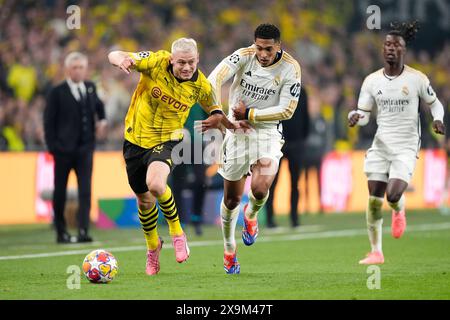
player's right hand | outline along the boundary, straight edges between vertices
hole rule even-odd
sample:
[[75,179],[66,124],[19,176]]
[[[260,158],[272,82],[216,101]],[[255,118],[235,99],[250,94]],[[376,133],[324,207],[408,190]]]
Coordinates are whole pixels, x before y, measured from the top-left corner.
[[436,120],[432,122],[432,127],[435,133],[438,134],[444,135],[445,133],[445,127],[441,120]]
[[349,127],[353,127],[358,123],[359,119],[365,118],[363,117],[365,116],[355,111],[350,113],[348,119],[348,123]]
[[246,109],[247,109],[243,102],[244,101],[239,101],[237,105],[232,109],[234,118],[237,120],[245,120],[246,113]]
[[128,57],[125,57],[119,65],[118,67],[122,70],[127,74],[130,74],[131,72],[130,68],[133,66],[137,65],[136,64],[135,62],[131,57],[127,56]]

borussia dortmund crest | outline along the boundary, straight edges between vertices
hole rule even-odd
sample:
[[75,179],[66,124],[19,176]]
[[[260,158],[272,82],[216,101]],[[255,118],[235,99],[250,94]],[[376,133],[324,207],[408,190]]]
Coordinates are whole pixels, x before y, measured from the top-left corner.
[[154,146],[153,151],[154,153],[158,153],[158,154],[162,152],[164,145],[159,145],[155,147]]

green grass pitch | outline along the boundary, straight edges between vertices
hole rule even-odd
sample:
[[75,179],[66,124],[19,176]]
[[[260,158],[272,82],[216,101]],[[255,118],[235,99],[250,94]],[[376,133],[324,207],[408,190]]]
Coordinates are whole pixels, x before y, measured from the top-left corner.
[[[384,211],[383,249],[386,263],[380,267],[380,289],[369,289],[367,283],[372,274],[366,266],[358,265],[359,259],[363,258],[369,247],[364,214],[302,215],[302,227],[295,230],[289,228],[286,217],[277,218],[282,227],[276,231],[260,227],[260,236],[253,246],[247,247],[241,242],[239,225],[236,234],[241,275],[226,275],[222,267],[223,249],[220,226],[207,226],[202,237],[195,236],[191,226],[186,227],[191,253],[189,260],[181,265],[176,262],[166,224],[158,227],[166,243],[160,255],[161,271],[157,276],[150,277],[145,274],[145,251],[143,235],[139,229],[93,230],[96,242],[88,245],[56,245],[54,234],[48,225],[19,226],[0,226],[0,300],[13,299],[163,299],[171,300],[198,299],[256,299],[450,299],[450,216],[440,215],[438,211],[407,212],[408,226],[402,239],[393,239],[390,234],[390,215]],[[119,262],[119,272],[113,283],[100,285],[89,283],[82,273],[79,289],[69,289],[67,283],[71,274],[66,272],[70,265],[80,266],[87,253],[96,248],[103,248],[112,252]]]

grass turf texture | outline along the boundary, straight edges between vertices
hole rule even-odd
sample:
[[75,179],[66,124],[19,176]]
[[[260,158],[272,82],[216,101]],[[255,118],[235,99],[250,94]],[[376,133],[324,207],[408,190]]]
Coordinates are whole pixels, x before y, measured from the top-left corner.
[[[367,266],[358,265],[358,261],[363,258],[369,247],[364,214],[329,214],[324,216],[312,215],[302,216],[302,227],[294,230],[288,227],[287,217],[280,217],[277,222],[285,228],[277,231],[260,226],[260,237],[252,247],[244,246],[240,237],[241,226],[237,228],[238,257],[241,267],[241,275],[225,275],[223,268],[223,248],[219,226],[206,226],[202,237],[195,236],[191,226],[185,228],[192,253],[187,263],[177,264],[166,225],[159,226],[159,231],[166,242],[160,255],[161,271],[157,276],[150,277],[145,274],[145,242],[140,229],[93,230],[93,236],[97,242],[90,245],[56,245],[53,232],[48,225],[12,226],[0,226],[0,299],[128,299],[266,299],[450,299],[450,217],[440,215],[437,211],[407,212],[408,226],[402,239],[393,239],[390,234],[390,214],[384,213],[383,249],[386,263],[381,266],[381,289],[367,289]],[[119,273],[111,284],[92,284],[81,274],[81,289],[67,289],[66,281],[71,274],[65,273],[69,265],[80,266],[86,254],[96,248],[103,248],[112,252],[119,262]],[[56,252],[58,256],[31,258],[9,259],[4,257]],[[63,251],[70,255],[59,255]]]

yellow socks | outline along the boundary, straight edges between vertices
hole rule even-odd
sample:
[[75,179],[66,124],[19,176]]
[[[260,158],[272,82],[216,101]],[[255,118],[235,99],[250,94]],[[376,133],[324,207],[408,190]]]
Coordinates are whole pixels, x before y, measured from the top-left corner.
[[154,206],[149,210],[143,210],[139,209],[139,219],[143,230],[147,245],[148,250],[155,250],[158,246],[158,234],[157,229],[158,209],[155,203]]
[[184,234],[179,220],[179,216],[177,210],[174,198],[171,190],[169,186],[167,186],[164,194],[157,198],[160,208],[164,215],[169,226],[169,232],[171,236],[178,236]]

